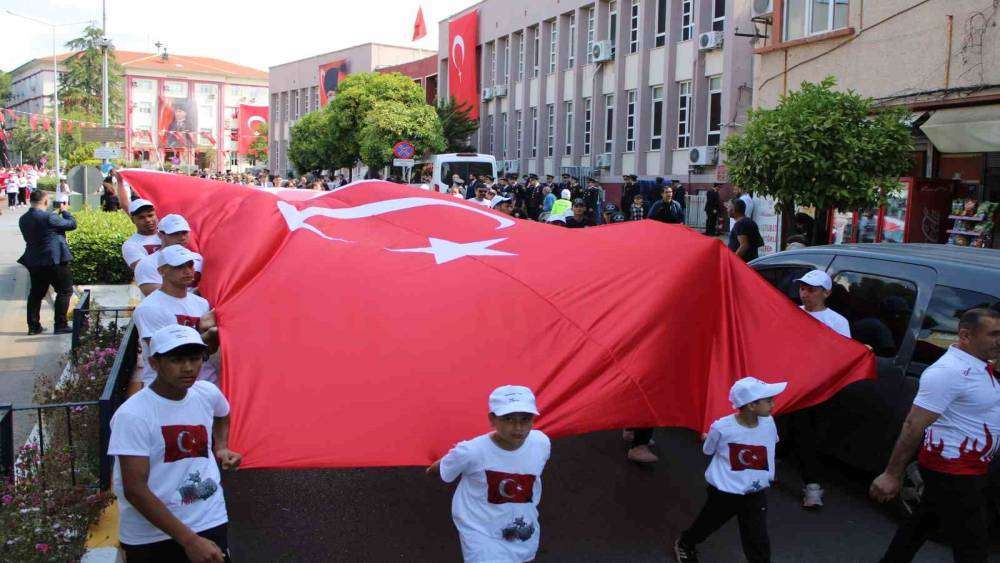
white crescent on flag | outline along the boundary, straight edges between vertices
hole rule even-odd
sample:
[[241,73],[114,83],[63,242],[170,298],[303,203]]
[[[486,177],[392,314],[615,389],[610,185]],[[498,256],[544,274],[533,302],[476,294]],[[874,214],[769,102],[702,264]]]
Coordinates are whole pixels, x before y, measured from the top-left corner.
[[[451,53],[451,64],[455,65],[458,82],[462,83],[462,69],[461,64],[464,63],[465,53],[466,50],[463,37],[461,35],[457,35],[452,42]],[[459,59],[457,49],[461,48],[461,62]]]

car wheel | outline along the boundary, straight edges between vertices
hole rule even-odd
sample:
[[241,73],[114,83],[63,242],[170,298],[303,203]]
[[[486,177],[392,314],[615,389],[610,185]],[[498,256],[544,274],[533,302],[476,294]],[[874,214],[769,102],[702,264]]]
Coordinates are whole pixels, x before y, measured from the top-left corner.
[[920,504],[924,493],[924,483],[917,462],[912,462],[907,467],[903,475],[899,497],[901,507],[904,516],[909,517],[916,511]]

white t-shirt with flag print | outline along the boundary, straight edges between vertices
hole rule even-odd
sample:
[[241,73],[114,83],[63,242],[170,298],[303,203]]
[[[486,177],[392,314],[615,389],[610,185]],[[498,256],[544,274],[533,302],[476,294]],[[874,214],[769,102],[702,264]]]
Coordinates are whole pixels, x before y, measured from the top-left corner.
[[703,452],[712,457],[705,474],[708,483],[722,492],[741,495],[755,493],[769,487],[775,476],[775,448],[779,439],[775,423],[772,417],[759,417],[757,426],[753,428],[745,427],[738,422],[735,413],[719,419],[712,424],[703,446]]
[[[214,418],[229,415],[229,404],[217,387],[199,380],[189,389],[183,400],[175,401],[162,397],[147,387],[132,396],[117,410],[112,419],[108,455],[149,457],[148,487],[174,516],[197,533],[226,523],[228,518],[221,485],[220,472],[212,450]],[[119,462],[116,457],[113,475],[113,488],[120,505],[120,541],[129,545],[140,545],[171,539],[168,535],[151,524],[125,497]]]
[[551,441],[542,431],[532,430],[521,447],[514,451],[505,450],[496,445],[488,433],[459,443],[441,459],[440,474],[446,483],[461,477],[452,501],[452,516],[459,533],[464,561],[468,563],[520,562],[533,560],[538,549],[540,530],[537,507],[542,493],[541,475],[551,451]]
[[[211,310],[208,300],[189,292],[185,298],[177,298],[169,295],[160,290],[156,290],[145,298],[136,308],[133,313],[133,319],[139,332],[142,349],[143,365],[140,378],[147,387],[156,378],[156,373],[150,365],[149,358],[150,354],[149,340],[158,329],[176,324],[198,328],[200,318]],[[217,384],[217,371],[210,361],[205,361],[197,378]]]
[[162,245],[162,241],[157,234],[149,235],[142,235],[138,233],[133,233],[122,245],[122,254],[126,263],[131,266],[145,257],[154,253],[160,249]]

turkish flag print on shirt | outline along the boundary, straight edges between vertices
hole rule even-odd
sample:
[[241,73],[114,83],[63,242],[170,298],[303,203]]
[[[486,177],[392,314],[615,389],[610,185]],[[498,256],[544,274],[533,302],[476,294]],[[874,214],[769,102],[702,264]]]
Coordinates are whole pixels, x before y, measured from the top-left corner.
[[473,11],[449,23],[448,84],[448,93],[461,105],[467,105],[470,109],[470,118],[476,120],[479,116],[477,43],[478,37],[478,11]]
[[525,503],[532,502],[533,488],[536,476],[529,474],[514,474],[497,471],[485,470],[488,488],[487,501],[493,504],[516,503]]
[[749,469],[756,470],[768,470],[768,459],[766,446],[760,445],[747,445],[735,443],[729,443],[729,458],[732,471],[740,471]]
[[201,457],[208,457],[208,435],[206,427],[202,425],[168,425],[160,427],[164,442],[164,462],[168,463],[188,458]]
[[200,322],[200,318],[186,315],[176,314],[175,317],[178,325],[186,326],[197,329]]

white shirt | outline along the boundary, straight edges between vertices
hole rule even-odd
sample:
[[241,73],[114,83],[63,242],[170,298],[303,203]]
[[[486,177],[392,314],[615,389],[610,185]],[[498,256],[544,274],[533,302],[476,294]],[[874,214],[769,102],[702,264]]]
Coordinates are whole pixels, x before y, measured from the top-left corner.
[[914,405],[938,414],[939,418],[925,430],[923,443],[918,456],[919,464],[928,469],[944,473],[963,475],[982,475],[987,473],[989,464],[1000,444],[1000,381],[989,374],[985,362],[952,345],[940,359],[926,369],[920,377],[919,388]]
[[470,201],[484,206],[489,207],[491,203],[490,200],[485,199],[481,200],[474,198],[473,197]]
[[[155,379],[156,373],[149,363],[149,339],[158,329],[176,324],[185,325],[197,329],[201,317],[209,312],[211,308],[207,300],[190,292],[184,299],[173,297],[160,290],[156,290],[142,300],[133,313],[133,319],[139,332],[142,349],[143,366],[140,377],[147,387]],[[215,368],[210,362],[205,361],[197,379],[217,383],[217,373]]]
[[803,305],[799,307],[811,316],[843,336],[851,339],[851,334],[850,325],[847,319],[838,313],[829,308],[814,312],[806,311]]
[[[148,487],[173,515],[195,532],[200,532],[228,522],[219,470],[212,451],[214,417],[229,415],[229,404],[218,388],[205,382],[196,382],[181,401],[168,400],[145,387],[121,405],[112,418],[108,454],[149,457]],[[113,476],[113,488],[120,505],[120,541],[131,546],[171,539],[168,535],[148,522],[144,516],[128,502],[124,494],[119,461],[116,457]]]
[[122,245],[122,255],[127,264],[131,266],[143,258],[159,250],[162,246],[162,242],[160,238],[157,234],[149,235],[142,235],[137,232],[130,236]]
[[760,417],[755,428],[747,428],[737,422],[736,413],[719,419],[712,424],[703,446],[703,453],[713,456],[705,474],[707,482],[720,491],[735,494],[748,494],[757,492],[767,488],[774,479],[775,471],[775,447],[779,439],[773,417]]
[[[159,249],[153,253],[141,258],[134,271],[135,281],[137,285],[152,284],[162,285],[162,278],[158,270],[158,261]],[[195,259],[195,280],[189,290],[192,291],[199,283],[202,270],[202,259]]]
[[6,193],[11,194],[17,194],[19,188],[17,178],[12,177],[7,180],[6,187]]
[[521,447],[514,451],[507,451],[496,445],[488,433],[458,444],[441,460],[440,471],[443,480],[448,483],[461,476],[452,504],[452,516],[459,533],[464,562],[519,562],[533,560],[538,548],[540,531],[537,507],[542,493],[541,474],[550,455],[551,445],[549,438],[540,431],[532,430]]

